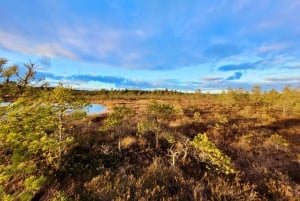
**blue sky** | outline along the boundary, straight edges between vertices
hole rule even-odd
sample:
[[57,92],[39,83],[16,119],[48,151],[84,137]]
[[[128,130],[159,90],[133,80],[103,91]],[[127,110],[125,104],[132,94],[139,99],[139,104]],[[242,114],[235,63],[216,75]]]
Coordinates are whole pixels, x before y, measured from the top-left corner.
[[229,87],[250,89],[255,85],[261,85],[264,91],[273,88],[280,90],[288,84],[294,87],[300,87],[300,19],[299,15],[300,5],[300,0],[202,0],[88,0],[0,0],[1,9],[0,16],[0,56],[9,59],[11,63],[21,64],[30,60],[39,65],[37,76],[44,78],[52,84],[59,82],[81,89],[124,89],[171,89],[187,91],[193,91],[199,89],[203,91],[218,91]]

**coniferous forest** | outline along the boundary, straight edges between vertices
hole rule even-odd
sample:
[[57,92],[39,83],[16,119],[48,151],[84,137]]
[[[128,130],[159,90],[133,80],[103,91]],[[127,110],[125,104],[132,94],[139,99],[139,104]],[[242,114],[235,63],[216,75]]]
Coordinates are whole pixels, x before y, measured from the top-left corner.
[[[28,62],[22,66],[8,64],[8,59],[0,59],[0,102],[5,104],[0,105],[0,200],[7,201],[19,200],[23,201],[32,200],[52,201],[71,200],[131,201],[186,200],[194,201],[203,200],[300,200],[300,90],[287,85],[281,90],[262,91],[261,86],[255,86],[249,91],[242,89],[226,89],[220,94],[201,93],[200,90],[194,93],[186,93],[166,89],[149,91],[122,89],[124,90],[107,90],[101,89],[93,91],[74,90],[61,84],[53,87],[44,81],[36,79],[36,65]],[[93,103],[103,104],[107,110],[99,114],[87,115],[83,108]]]

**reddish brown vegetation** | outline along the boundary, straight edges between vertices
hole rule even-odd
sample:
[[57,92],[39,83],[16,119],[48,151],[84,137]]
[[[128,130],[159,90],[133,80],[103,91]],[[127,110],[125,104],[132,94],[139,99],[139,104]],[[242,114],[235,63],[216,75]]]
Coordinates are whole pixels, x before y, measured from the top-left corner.
[[[65,165],[55,174],[54,183],[49,183],[40,199],[46,200],[53,196],[57,191],[64,192],[64,196],[74,200],[227,200],[299,200],[300,173],[299,154],[300,127],[298,114],[294,114],[289,117],[282,117],[281,110],[274,110],[265,116],[261,107],[250,105],[233,105],[229,107],[209,98],[189,100],[172,101],[171,104],[182,107],[183,113],[164,126],[164,131],[172,136],[161,135],[159,141],[159,149],[155,148],[155,134],[150,132],[138,138],[136,126],[148,101],[142,101],[143,106],[135,105],[134,109],[136,113],[132,120],[132,129],[123,138],[121,152],[117,148],[118,140],[115,136],[99,131],[106,115],[95,116],[86,121],[75,125],[76,143],[65,159]],[[178,154],[175,167],[171,165],[170,148],[183,146],[184,140],[188,139],[192,140],[195,135],[206,132],[209,138],[220,149],[230,157],[235,170],[234,174],[226,175],[213,169],[208,169],[205,163],[198,160],[190,149],[186,160],[182,160],[182,155]],[[276,133],[283,142],[273,140]],[[194,118],[195,112],[199,112],[201,117]]]

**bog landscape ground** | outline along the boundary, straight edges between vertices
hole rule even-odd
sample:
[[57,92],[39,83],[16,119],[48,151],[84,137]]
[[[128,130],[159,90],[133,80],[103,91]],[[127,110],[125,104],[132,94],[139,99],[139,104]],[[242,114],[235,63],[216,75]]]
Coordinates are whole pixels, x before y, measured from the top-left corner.
[[[12,81],[4,72],[8,69],[17,76],[17,69],[2,68],[2,77],[6,78],[0,85],[2,101],[11,101],[10,105],[0,106],[0,200],[121,200],[239,200],[300,200],[300,91],[287,85],[282,91],[261,91],[260,86],[254,86],[250,92],[240,89],[227,89],[218,95],[198,92],[188,93],[166,90],[145,91],[137,90],[120,90],[78,91],[59,85],[53,88],[44,83],[35,87],[28,85],[34,74],[34,65],[28,65],[26,74]],[[106,111],[99,114],[88,115],[81,109],[92,103],[98,103],[106,107]]]

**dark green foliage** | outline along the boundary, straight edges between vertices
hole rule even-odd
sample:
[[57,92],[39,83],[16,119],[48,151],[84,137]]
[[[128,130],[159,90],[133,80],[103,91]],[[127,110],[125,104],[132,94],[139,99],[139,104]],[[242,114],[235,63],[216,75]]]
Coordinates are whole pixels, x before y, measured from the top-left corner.
[[173,106],[169,104],[155,102],[151,102],[148,106],[143,116],[144,116],[143,121],[138,122],[138,135],[142,135],[150,131],[155,133],[155,147],[158,148],[159,146],[159,136],[163,130],[165,125],[170,120],[176,116],[177,112]]
[[117,136],[118,138],[118,148],[120,152],[121,150],[121,137],[127,134],[128,131],[131,127],[131,121],[134,114],[133,110],[123,105],[124,106],[115,106],[112,111],[105,120],[103,126],[99,129],[105,132],[111,132]]

